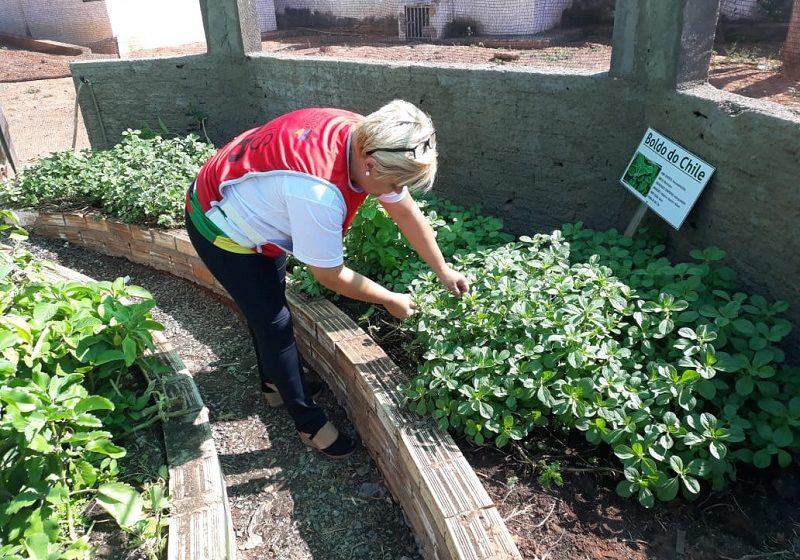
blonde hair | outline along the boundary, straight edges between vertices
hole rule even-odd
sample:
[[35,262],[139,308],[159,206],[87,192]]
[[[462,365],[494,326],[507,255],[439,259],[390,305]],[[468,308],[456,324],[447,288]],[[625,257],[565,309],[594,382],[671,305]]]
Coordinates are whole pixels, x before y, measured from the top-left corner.
[[[401,100],[394,100],[367,116],[364,120],[353,132],[355,144],[365,155],[374,150],[370,155],[375,161],[373,172],[380,176],[390,176],[396,178],[399,184],[407,187],[411,190],[429,190],[432,186],[437,170],[437,153],[435,141],[435,131],[431,118],[425,113],[411,103]],[[398,151],[385,151],[393,149]]]

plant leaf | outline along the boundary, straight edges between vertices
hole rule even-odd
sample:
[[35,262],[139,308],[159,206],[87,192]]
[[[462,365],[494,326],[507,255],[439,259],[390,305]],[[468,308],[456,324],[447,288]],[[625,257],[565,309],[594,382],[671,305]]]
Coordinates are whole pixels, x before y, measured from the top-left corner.
[[143,500],[138,492],[131,486],[127,484],[118,482],[102,484],[98,489],[98,494],[96,498],[97,503],[111,515],[122,528],[128,528],[132,526],[142,519]]
[[135,361],[137,356],[137,346],[134,340],[127,336],[122,340],[122,345],[125,361],[126,366],[130,367]]

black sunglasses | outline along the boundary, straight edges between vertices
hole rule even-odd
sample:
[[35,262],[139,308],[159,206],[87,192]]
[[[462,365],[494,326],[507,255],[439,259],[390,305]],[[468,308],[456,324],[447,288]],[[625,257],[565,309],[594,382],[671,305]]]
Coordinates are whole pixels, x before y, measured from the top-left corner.
[[413,147],[383,148],[375,148],[367,151],[366,155],[372,155],[376,152],[382,151],[383,152],[399,153],[404,152],[411,153],[414,159],[418,159],[422,155],[435,146],[436,140],[436,135],[434,132],[428,139]]

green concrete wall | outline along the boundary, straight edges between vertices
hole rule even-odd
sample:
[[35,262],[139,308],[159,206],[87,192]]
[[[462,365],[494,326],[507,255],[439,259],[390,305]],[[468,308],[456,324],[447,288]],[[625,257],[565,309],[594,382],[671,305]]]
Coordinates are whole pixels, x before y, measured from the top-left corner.
[[[122,63],[96,61],[74,64],[73,71],[91,80],[107,136],[115,140],[126,127],[157,126],[162,122],[173,131],[185,131],[195,123],[189,113],[195,109],[209,116],[205,127],[214,144],[222,144],[240,132],[287,111],[306,106],[339,106],[366,114],[394,98],[408,99],[432,115],[438,130],[441,163],[435,191],[464,204],[480,204],[487,212],[503,216],[510,231],[521,233],[553,229],[566,222],[583,220],[598,227],[624,227],[631,201],[617,181],[641,134],[644,114],[643,95],[603,74],[546,74],[536,72],[336,61],[329,59],[292,59],[255,55],[239,62],[222,64],[201,56],[183,59],[145,60]],[[84,115],[92,144],[102,146],[102,136],[94,107],[82,95]]]
[[[412,101],[431,115],[437,128],[441,163],[435,191],[465,204],[479,204],[489,213],[502,215],[509,230],[519,233],[551,229],[583,217],[606,228],[617,225],[625,201],[614,180],[628,160],[630,148],[638,142],[639,128],[623,125],[631,120],[641,123],[643,106],[628,89],[604,76],[578,75],[411,65],[386,65],[325,60],[283,60],[253,57],[257,83],[264,84],[264,93],[253,92],[264,100],[262,112],[270,116],[305,105],[335,105],[366,113],[397,97]],[[292,84],[288,89],[273,84]]]
[[185,57],[120,61],[105,60],[71,64],[71,68],[76,89],[80,87],[79,102],[91,145],[95,148],[105,148],[105,138],[112,144],[119,140],[121,132],[128,128],[150,128],[158,133],[164,124],[171,133],[196,132],[203,135],[198,121],[206,116],[207,133],[213,142],[218,143],[240,132],[244,126],[261,118],[258,114],[244,114],[239,87],[254,82],[246,59],[222,58],[203,55]]
[[679,232],[667,227],[671,237],[669,245],[674,257],[685,258],[692,248],[713,245],[728,251],[727,264],[736,270],[748,288],[763,295],[789,302],[792,306],[789,317],[795,326],[794,341],[800,340],[800,266],[800,225],[800,114],[772,104],[731,94],[706,85],[684,91],[650,94],[646,116],[647,124],[673,139],[716,167],[717,171]]

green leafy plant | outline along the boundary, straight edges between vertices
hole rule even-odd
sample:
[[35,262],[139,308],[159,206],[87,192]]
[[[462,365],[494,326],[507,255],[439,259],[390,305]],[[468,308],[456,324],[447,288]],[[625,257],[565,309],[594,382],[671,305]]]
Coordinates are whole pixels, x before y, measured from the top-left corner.
[[734,477],[737,461],[765,467],[773,463],[786,466],[800,446],[800,391],[796,370],[783,366],[784,355],[777,345],[790,331],[789,323],[780,317],[787,305],[735,291],[733,271],[718,265],[725,253],[715,248],[692,252],[693,262],[672,264],[660,255],[665,247],[652,237],[630,239],[613,232],[593,232],[576,223],[550,235],[539,235],[489,250],[460,255],[456,260],[470,279],[473,290],[458,301],[445,292],[431,274],[424,274],[413,284],[419,312],[407,325],[421,351],[417,376],[403,388],[411,409],[433,417],[441,427],[463,433],[479,446],[490,442],[500,447],[528,437],[541,425],[583,432],[589,443],[609,446],[622,464],[626,477],[617,488],[621,495],[634,495],[646,507],[678,496],[697,497],[705,480],[719,489]]
[[[345,239],[345,262],[348,266],[393,290],[406,290],[413,280],[427,268],[402,235],[393,221],[374,198],[368,198],[358,212]],[[450,258],[461,253],[494,246],[510,241],[512,237],[502,231],[502,221],[496,218],[485,216],[476,210],[460,207],[433,195],[427,195],[417,202],[422,212],[434,230],[439,245],[445,258]],[[325,295],[332,297],[331,293],[319,286],[304,266],[295,263],[292,273],[296,288],[310,295]]]
[[554,486],[562,487],[564,483],[561,471],[561,464],[557,461],[549,462],[545,460],[542,460],[537,463],[537,468],[538,472],[537,476],[537,480],[542,487],[549,490]]
[[81,205],[97,208],[126,222],[173,227],[182,226],[185,192],[201,166],[214,152],[213,146],[200,141],[194,134],[183,138],[165,139],[159,136],[144,138],[139,130],[124,131],[120,143],[107,151],[57,152],[41,160],[5,185],[0,195],[0,204],[9,207],[41,206],[74,207]]
[[[89,283],[48,280],[44,267],[24,251],[7,246],[0,250],[0,463],[0,556],[10,559],[90,558],[91,550],[85,528],[81,528],[82,512],[93,498],[125,528],[156,538],[165,527],[159,518],[152,529],[146,511],[161,513],[166,506],[162,490],[146,489],[150,509],[139,507],[141,491],[119,482],[119,462],[127,452],[116,441],[123,434],[149,422],[167,407],[159,379],[147,378],[147,387],[132,395],[129,391],[135,389],[134,374],[144,362],[143,351],[154,348],[150,330],[163,328],[149,316],[154,301],[146,291],[123,281]],[[7,223],[2,227],[18,238],[25,234]],[[13,221],[13,214],[0,212],[5,221]]]

